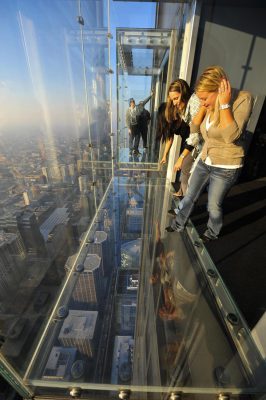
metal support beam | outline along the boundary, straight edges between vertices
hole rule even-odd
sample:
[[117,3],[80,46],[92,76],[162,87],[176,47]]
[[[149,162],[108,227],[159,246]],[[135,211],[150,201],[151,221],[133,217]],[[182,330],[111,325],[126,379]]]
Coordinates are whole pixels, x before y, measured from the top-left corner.
[[[199,24],[200,14],[201,9],[198,0],[193,0],[188,11],[186,18],[186,24],[183,45],[181,61],[179,78],[183,79],[190,83],[193,65]],[[175,136],[169,155],[168,162],[167,175],[167,179],[171,182],[175,182],[176,174],[173,170],[175,162],[176,162],[180,152],[180,147],[181,143],[180,138],[175,135]]]
[[25,383],[17,373],[11,366],[4,358],[1,353],[0,355],[0,374],[15,390],[18,393],[25,399],[32,399],[33,397],[33,393],[30,389],[30,388],[25,385]]

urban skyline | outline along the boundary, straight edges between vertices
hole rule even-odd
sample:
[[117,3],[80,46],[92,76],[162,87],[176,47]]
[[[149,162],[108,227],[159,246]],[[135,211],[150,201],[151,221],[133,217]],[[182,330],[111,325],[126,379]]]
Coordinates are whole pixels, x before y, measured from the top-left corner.
[[[36,332],[36,341],[42,331],[44,322],[51,311],[62,282],[67,278],[80,247],[84,245],[84,236],[96,211],[95,204],[99,205],[112,177],[108,151],[93,154],[97,161],[89,161],[89,142],[84,138],[76,140],[72,138],[57,138],[52,149],[49,142],[45,142],[43,138],[29,135],[26,139],[19,138],[15,143],[11,137],[5,139],[0,151],[0,167],[1,183],[0,202],[2,211],[0,215],[0,273],[1,283],[0,332],[2,344],[2,353],[21,371],[26,369],[31,353],[38,342],[30,342],[23,338],[25,332]],[[114,304],[116,296],[115,287],[110,291],[109,286],[111,281],[116,278],[121,260],[118,256],[118,265],[114,255],[113,240],[114,218],[110,201],[98,213],[98,220],[83,251],[83,259],[77,263],[84,263],[84,268],[73,288],[68,306],[70,310],[93,311],[99,310],[98,335],[103,336],[105,331],[110,332],[113,323],[119,328],[118,333],[129,330],[110,320],[108,325],[104,316],[106,311],[110,316],[110,310],[104,311],[110,302]],[[142,215],[139,211],[143,205],[143,185],[137,191],[129,189],[130,184],[121,188],[120,212],[126,216],[123,210],[136,208],[136,222],[128,220],[125,225],[125,237],[130,249],[130,229],[134,235],[140,236]],[[136,311],[137,278],[134,277],[135,293],[130,292],[130,304],[125,298],[115,313],[122,314],[125,323],[130,324],[132,332]],[[96,345],[93,355],[102,366],[102,372],[97,379],[103,379],[106,370],[105,363]],[[66,343],[59,340],[55,342],[50,354],[62,354],[60,364],[67,356],[64,350],[55,350]],[[82,357],[76,347],[72,345],[73,350],[71,358],[73,366]],[[51,368],[47,367],[52,363],[53,355],[44,370],[39,372],[44,378],[51,377]],[[93,176],[90,164],[100,167],[98,174]],[[82,358],[84,365],[89,362],[87,353]],[[12,317],[7,324],[5,317],[7,313]],[[82,379],[92,379],[92,375],[83,375]],[[112,335],[104,345],[109,347]],[[118,248],[125,242],[118,240]],[[129,277],[125,285],[130,286]]]

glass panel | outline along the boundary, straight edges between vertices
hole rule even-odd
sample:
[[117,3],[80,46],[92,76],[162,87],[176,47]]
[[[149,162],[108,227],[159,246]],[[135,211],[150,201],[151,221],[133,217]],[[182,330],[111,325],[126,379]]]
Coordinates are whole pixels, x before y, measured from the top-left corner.
[[[160,104],[166,100],[168,85],[179,76],[182,50],[182,43],[186,18],[188,14],[189,7],[181,3],[175,4],[168,3],[164,4],[159,2],[155,5],[151,3],[126,4],[113,2],[111,10],[111,27],[120,26],[116,30],[116,47],[117,75],[116,79],[117,93],[117,149],[118,165],[120,169],[142,169],[155,170],[161,168],[157,162],[161,159],[162,151],[159,137],[158,124],[159,117],[158,112]],[[134,99],[135,105],[130,107],[130,99]]]
[[103,11],[105,3],[67,0],[5,1],[1,2],[1,26],[0,30],[1,50],[1,108],[4,117],[1,124],[0,171],[1,176],[0,193],[0,319],[1,353],[16,371],[23,376],[36,349],[66,275],[66,263],[69,257],[78,251],[82,238],[93,218],[112,177],[113,165],[110,135],[110,87],[107,24],[107,17]]
[[114,179],[90,228],[85,234],[79,253],[69,259],[65,267],[68,271],[67,284],[48,324],[40,351],[30,368],[28,377],[33,385],[44,387],[53,385],[65,388],[75,384],[84,389],[102,389],[104,384],[106,389],[119,389],[121,385],[134,391],[169,392],[169,388],[182,388],[182,391],[203,393],[209,390],[214,393],[222,388],[236,394],[252,392],[260,383],[265,370],[264,362],[239,311],[231,298],[192,225],[182,234],[163,235],[166,215],[162,215],[161,209],[167,209],[171,198],[170,192],[161,179],[155,176],[149,179],[144,175],[137,177],[132,176]]
[[[130,169],[132,168],[132,163],[139,167],[138,163],[149,163],[153,169],[157,168],[156,163],[158,159],[159,144],[154,133],[154,128],[156,123],[154,109],[156,98],[161,96],[157,82],[169,57],[169,51],[171,43],[171,31],[167,30],[162,30],[126,29],[118,29],[116,34],[117,38],[117,54],[118,66],[117,71],[118,93],[118,148],[120,167],[125,168],[127,164]],[[138,148],[139,135],[141,138],[141,144]],[[136,151],[141,147],[141,155]],[[155,165],[150,164],[152,161]]]

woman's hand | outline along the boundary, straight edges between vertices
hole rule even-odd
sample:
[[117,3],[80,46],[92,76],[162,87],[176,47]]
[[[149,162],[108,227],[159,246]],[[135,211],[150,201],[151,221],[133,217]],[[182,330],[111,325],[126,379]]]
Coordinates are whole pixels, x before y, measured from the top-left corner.
[[160,162],[161,165],[166,164],[167,160],[167,157],[165,156],[163,156]]
[[174,166],[174,172],[176,172],[180,170],[181,170],[182,166],[182,165],[184,158],[181,157],[180,156]]
[[218,91],[218,97],[220,105],[229,104],[231,99],[231,87],[230,83],[227,79],[223,78],[221,82]]

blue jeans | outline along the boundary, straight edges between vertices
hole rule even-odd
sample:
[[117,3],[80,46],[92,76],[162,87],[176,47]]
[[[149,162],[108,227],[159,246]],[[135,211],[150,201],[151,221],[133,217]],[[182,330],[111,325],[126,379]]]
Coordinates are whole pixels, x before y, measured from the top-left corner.
[[175,219],[172,223],[172,228],[178,231],[182,231],[190,216],[195,204],[206,185],[209,184],[208,193],[208,204],[207,208],[209,213],[209,219],[207,225],[207,230],[203,234],[212,239],[216,239],[218,236],[222,227],[223,220],[222,207],[222,202],[230,189],[236,181],[241,171],[241,168],[232,169],[220,168],[207,165],[200,159],[192,175],[186,195],[177,207],[177,214]]

